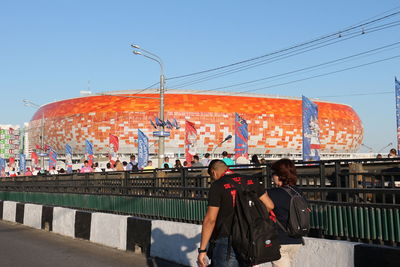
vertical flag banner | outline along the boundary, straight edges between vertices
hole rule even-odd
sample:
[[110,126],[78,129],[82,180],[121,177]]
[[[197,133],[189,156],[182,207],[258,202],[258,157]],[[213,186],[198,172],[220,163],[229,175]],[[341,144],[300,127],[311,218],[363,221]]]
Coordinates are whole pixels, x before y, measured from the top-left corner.
[[39,159],[38,154],[34,151],[31,152],[32,165],[34,165],[31,167],[36,167],[38,165],[38,161]]
[[142,169],[147,166],[147,164],[149,157],[149,151],[148,138],[139,128],[138,130],[138,168],[141,169]]
[[185,157],[189,167],[190,165],[191,167],[191,163],[193,160],[193,156],[196,155],[197,151],[197,144],[196,146],[197,140],[197,131],[195,127],[195,124],[191,122],[186,120],[185,125]]
[[4,177],[5,175],[6,162],[5,159],[1,158],[0,159],[0,177]]
[[110,134],[109,137],[109,143],[110,147],[112,147],[114,152],[118,152],[119,148],[119,140],[117,136]]
[[304,96],[302,96],[302,117],[303,139],[303,161],[316,161],[320,160],[319,149],[320,151],[320,131],[318,119],[318,106],[314,103]]
[[119,149],[119,141],[117,136],[110,134],[109,137],[109,154],[108,152],[109,162],[110,160],[111,164],[115,164],[115,163],[117,159],[117,153]]
[[20,154],[19,157],[19,170],[22,175],[25,175],[26,169],[26,159],[25,154]]
[[397,129],[397,146],[398,154],[400,151],[400,83],[395,76],[395,84],[396,102],[396,111]]
[[94,159],[93,152],[93,144],[89,141],[86,139],[85,142],[85,151],[86,159],[88,160],[89,164],[90,167],[93,163],[93,157]]
[[55,150],[51,147],[49,149],[49,167],[50,171],[53,167],[56,167],[57,162],[57,158],[58,156]]
[[243,157],[248,158],[248,125],[246,121],[236,113],[235,114],[235,159],[236,159],[242,156]]
[[73,152],[72,151],[72,147],[68,144],[66,144],[65,149],[66,165],[66,172],[68,173],[72,173],[72,156]]
[[14,167],[15,165],[15,158],[14,157],[10,157],[9,160],[9,165],[10,167]]

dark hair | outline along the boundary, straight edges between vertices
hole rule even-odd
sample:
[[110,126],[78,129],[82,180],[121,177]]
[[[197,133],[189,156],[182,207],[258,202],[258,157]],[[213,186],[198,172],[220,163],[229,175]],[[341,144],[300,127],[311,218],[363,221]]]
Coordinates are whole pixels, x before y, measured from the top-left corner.
[[89,163],[89,162],[90,161],[86,160],[85,159],[84,164]]
[[228,155],[227,151],[223,151],[222,154],[222,156],[227,156]]
[[109,170],[111,167],[111,163],[107,163],[106,166]]
[[168,163],[165,163],[164,166],[164,168],[169,168],[169,167]]
[[273,163],[271,167],[272,170],[275,175],[279,176],[279,180],[282,181],[283,185],[295,185],[297,181],[297,175],[296,168],[293,162],[289,159],[284,158]]
[[210,157],[210,153],[207,153],[203,156],[206,158]]
[[223,161],[219,159],[216,159],[212,160],[208,166],[208,167],[207,171],[210,176],[211,176],[211,171],[216,169],[222,166],[223,167],[224,167],[228,168],[224,161]]
[[195,160],[199,160],[199,156],[198,155],[194,155],[193,157]]
[[125,161],[124,160],[122,164],[124,165],[122,166],[127,166],[129,164]]
[[257,155],[255,154],[253,155],[252,155],[251,159],[251,163],[255,164],[257,166],[261,165],[260,164],[260,162]]

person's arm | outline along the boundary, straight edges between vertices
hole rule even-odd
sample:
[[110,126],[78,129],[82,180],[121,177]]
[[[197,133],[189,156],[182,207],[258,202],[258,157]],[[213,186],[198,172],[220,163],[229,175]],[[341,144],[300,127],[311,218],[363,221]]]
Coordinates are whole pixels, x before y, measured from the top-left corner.
[[[202,228],[200,247],[201,250],[205,250],[210,239],[215,226],[216,221],[219,210],[219,207],[217,207],[209,206],[203,221]],[[208,264],[204,262],[206,254],[204,251],[203,253],[199,253],[197,260],[200,267],[204,267]]]
[[258,199],[260,199],[267,209],[269,211],[273,210],[274,208],[274,204],[272,200],[270,198],[266,192]]

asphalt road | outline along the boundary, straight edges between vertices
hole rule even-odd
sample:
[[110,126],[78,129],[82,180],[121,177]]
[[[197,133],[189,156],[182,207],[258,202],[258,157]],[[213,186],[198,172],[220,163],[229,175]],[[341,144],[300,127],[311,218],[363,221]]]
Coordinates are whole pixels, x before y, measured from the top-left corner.
[[9,267],[23,267],[27,266],[32,267],[45,267],[49,266],[66,267],[101,267],[117,266],[119,267],[131,266],[143,267],[141,266],[175,267],[180,266],[170,263],[153,259],[147,259],[144,255],[131,252],[127,252],[102,246],[88,241],[70,238],[40,230],[34,229],[17,224],[0,221],[0,266]]

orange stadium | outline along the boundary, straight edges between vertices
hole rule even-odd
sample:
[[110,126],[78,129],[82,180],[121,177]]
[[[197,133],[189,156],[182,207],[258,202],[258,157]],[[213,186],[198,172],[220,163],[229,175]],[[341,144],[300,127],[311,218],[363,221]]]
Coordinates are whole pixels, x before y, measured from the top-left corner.
[[[234,128],[235,112],[247,121],[249,133],[249,154],[278,154],[301,153],[302,147],[302,105],[301,98],[248,94],[242,94],[211,92],[168,90],[165,95],[165,119],[176,119],[181,128],[170,130],[171,134],[165,141],[165,154],[184,153],[185,119],[195,123],[198,135],[197,145],[199,154],[215,151],[220,154],[223,150],[234,153],[234,138],[217,147],[220,142],[228,135],[234,136]],[[149,137],[150,153],[156,153],[158,148],[157,137],[153,137],[154,128],[149,121],[159,117],[159,94],[155,89],[142,94],[140,90],[112,91],[105,94],[96,94],[50,103],[43,106],[35,113],[29,124],[29,143],[31,148],[40,143],[41,129],[44,128],[44,142],[54,148],[59,154],[64,154],[65,144],[70,144],[76,154],[84,154],[85,138],[94,143],[94,154],[100,154],[109,152],[109,133],[118,136],[120,144],[119,153],[137,153],[137,137],[139,128]],[[363,142],[363,127],[361,121],[355,111],[347,105],[312,99],[318,106],[319,113],[320,136],[322,153],[355,153]]]

